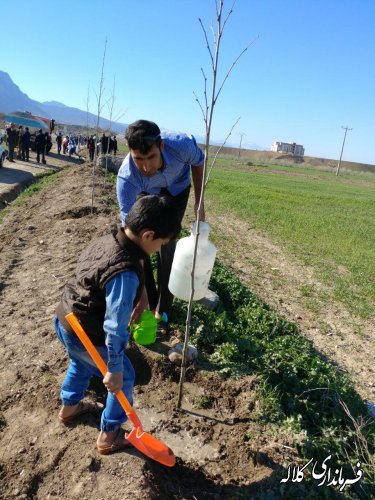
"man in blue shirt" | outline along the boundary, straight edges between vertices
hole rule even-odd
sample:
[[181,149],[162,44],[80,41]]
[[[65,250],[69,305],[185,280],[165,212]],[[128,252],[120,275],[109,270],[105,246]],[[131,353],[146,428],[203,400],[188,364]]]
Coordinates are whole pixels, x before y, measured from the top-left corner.
[[59,413],[60,422],[66,423],[92,409],[92,405],[82,401],[92,375],[102,377],[92,360],[66,320],[66,314],[74,312],[91,340],[105,361],[108,369],[103,381],[108,391],[106,403],[101,419],[100,431],[97,441],[97,448],[100,453],[107,454],[129,446],[121,426],[127,417],[115,395],[121,388],[132,405],[133,400],[134,370],[131,363],[125,354],[125,349],[129,338],[128,326],[134,306],[139,300],[143,287],[143,261],[150,255],[177,235],[181,226],[169,198],[152,195],[139,198],[129,212],[125,227],[114,233],[95,240],[84,250],[78,260],[75,275],[65,286],[61,300],[56,310],[55,323],[56,334],[65,347],[70,359],[70,364],[61,389],[62,406]]
[[[184,216],[190,192],[190,172],[193,181],[195,200],[194,208],[196,217],[202,187],[203,175],[204,154],[197,144],[193,136],[183,134],[161,133],[159,127],[153,122],[145,120],[139,120],[129,125],[125,136],[129,149],[129,153],[119,169],[117,181],[117,195],[120,208],[122,223],[125,224],[128,213],[140,193],[170,195],[180,222]],[[145,282],[147,295],[143,295],[135,313],[134,319],[138,319],[143,310],[149,305],[150,310],[155,310],[156,317],[160,318],[164,311],[169,316],[173,300],[173,296],[168,289],[168,284],[175,248],[175,239],[163,247],[158,254],[158,290],[156,288],[149,259],[145,261]],[[205,219],[204,208],[202,206],[201,220]]]

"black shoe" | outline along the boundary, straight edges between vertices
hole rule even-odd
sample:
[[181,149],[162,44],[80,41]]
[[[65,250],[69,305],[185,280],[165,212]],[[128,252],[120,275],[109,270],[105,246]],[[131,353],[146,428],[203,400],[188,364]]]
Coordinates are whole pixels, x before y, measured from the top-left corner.
[[158,335],[163,336],[167,335],[170,331],[170,329],[168,323],[164,321],[160,321],[157,325],[157,331]]

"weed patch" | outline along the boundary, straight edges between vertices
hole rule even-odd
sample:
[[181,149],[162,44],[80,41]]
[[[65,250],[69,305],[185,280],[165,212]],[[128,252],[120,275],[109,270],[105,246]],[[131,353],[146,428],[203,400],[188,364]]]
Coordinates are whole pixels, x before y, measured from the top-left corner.
[[[195,302],[193,308],[191,326],[191,341],[198,347],[203,359],[211,363],[225,377],[236,377],[246,374],[256,374],[261,380],[256,397],[259,402],[256,418],[262,422],[281,426],[296,436],[296,446],[303,457],[323,461],[330,453],[338,466],[346,467],[360,461],[365,471],[362,487],[371,485],[371,467],[355,452],[357,435],[353,421],[366,418],[368,408],[354,390],[348,377],[313,349],[312,343],[301,334],[296,325],[279,317],[266,305],[260,302],[236,277],[220,264],[216,263],[209,287],[219,295],[221,302],[215,311],[210,311]],[[183,330],[186,317],[186,303],[175,299],[174,308],[175,327]],[[374,452],[375,423],[370,423],[362,429],[370,454]],[[343,403],[348,410],[344,412]]]

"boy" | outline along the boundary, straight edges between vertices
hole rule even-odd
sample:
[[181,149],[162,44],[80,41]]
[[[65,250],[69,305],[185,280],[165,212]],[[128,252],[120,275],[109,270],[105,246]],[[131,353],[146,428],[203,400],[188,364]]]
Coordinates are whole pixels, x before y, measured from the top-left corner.
[[62,406],[59,413],[59,418],[64,424],[92,409],[92,405],[81,401],[93,375],[101,376],[87,352],[66,321],[65,316],[71,312],[75,313],[90,338],[107,364],[108,370],[103,380],[108,392],[106,404],[101,417],[100,431],[97,441],[97,450],[104,455],[130,446],[121,428],[127,417],[115,395],[121,388],[132,405],[133,400],[134,370],[125,352],[129,334],[127,327],[132,318],[132,312],[142,293],[143,287],[143,261],[178,235],[181,227],[170,198],[151,195],[137,199],[127,217],[125,228],[119,228],[118,232],[95,240],[84,251],[78,260],[75,277],[66,284],[61,301],[56,310],[55,323],[56,334],[65,347],[70,358],[70,364],[61,391]]

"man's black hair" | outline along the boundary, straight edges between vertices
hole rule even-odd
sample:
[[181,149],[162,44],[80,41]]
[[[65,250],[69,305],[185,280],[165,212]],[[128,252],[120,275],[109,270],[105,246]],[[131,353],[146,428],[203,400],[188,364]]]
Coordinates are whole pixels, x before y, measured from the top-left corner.
[[154,231],[154,239],[161,238],[168,238],[173,239],[177,236],[181,229],[181,224],[179,218],[177,217],[175,208],[169,196],[147,195],[138,198],[130,210],[126,218],[126,222],[125,227],[129,228],[136,236],[140,235],[141,231],[146,229]]
[[135,150],[139,150],[141,154],[147,154],[154,145],[160,148],[161,141],[160,130],[157,124],[153,122],[146,120],[139,120],[129,125],[126,131],[125,138],[127,142],[129,148]]

